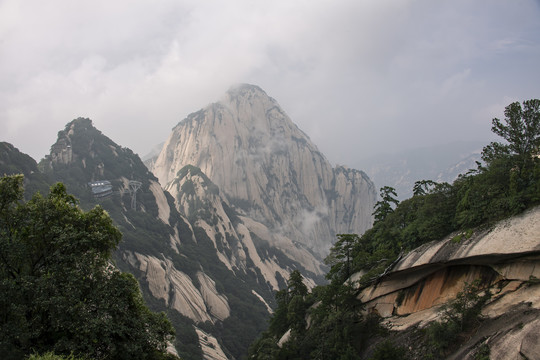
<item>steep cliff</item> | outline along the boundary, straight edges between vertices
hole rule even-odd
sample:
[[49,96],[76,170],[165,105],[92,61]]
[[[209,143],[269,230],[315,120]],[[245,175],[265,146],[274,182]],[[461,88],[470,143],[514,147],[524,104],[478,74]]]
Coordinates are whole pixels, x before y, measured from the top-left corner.
[[367,312],[375,312],[384,317],[387,325],[393,330],[405,331],[424,327],[441,316],[441,306],[457,297],[456,296],[468,284],[479,280],[483,290],[491,292],[491,298],[482,310],[482,314],[485,318],[481,325],[450,358],[459,359],[473,359],[479,346],[485,343],[491,350],[491,359],[502,359],[517,358],[521,355],[528,354],[525,358],[537,358],[540,354],[540,346],[529,339],[538,332],[540,313],[540,207],[536,207],[520,215],[500,222],[495,226],[462,236],[453,234],[442,240],[426,244],[410,252],[397,263],[392,270],[375,284],[362,290],[359,297],[365,304]]
[[196,232],[205,235],[211,243],[218,259],[228,270],[237,275],[251,273],[256,274],[259,283],[270,291],[277,290],[284,285],[284,281],[293,269],[301,269],[310,280],[322,275],[321,262],[302,246],[295,245],[289,238],[274,233],[264,224],[237,213],[229,207],[219,188],[198,168],[188,165],[179,171],[176,178],[167,186],[167,191],[175,198],[178,211],[188,218]]
[[251,85],[240,85],[229,90],[222,100],[188,116],[175,127],[151,169],[166,189],[175,181],[179,170],[188,164],[197,167],[220,188],[225,201],[241,215],[264,225],[270,230],[306,247],[320,256],[325,256],[337,233],[363,233],[371,224],[371,215],[376,196],[374,186],[364,173],[343,167],[334,168],[312,143],[307,135],[295,126],[276,101],[259,88]]

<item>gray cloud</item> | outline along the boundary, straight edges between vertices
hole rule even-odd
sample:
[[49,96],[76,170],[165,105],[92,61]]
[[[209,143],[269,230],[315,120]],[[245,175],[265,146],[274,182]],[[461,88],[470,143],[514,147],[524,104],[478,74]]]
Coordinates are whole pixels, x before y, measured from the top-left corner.
[[218,99],[233,84],[243,82],[257,84],[278,101],[296,124],[307,133],[332,162],[354,166],[358,159],[372,154],[459,140],[490,140],[491,118],[503,116],[504,106],[511,102],[540,97],[540,7],[537,1],[455,1],[442,3],[425,0],[409,1],[263,1],[259,0],[209,1],[71,1],[67,0],[33,1],[2,0],[0,8],[0,140],[8,141],[38,159],[45,155],[65,123],[78,116],[91,117],[98,128],[115,141],[142,154],[165,139],[174,125],[188,114]]

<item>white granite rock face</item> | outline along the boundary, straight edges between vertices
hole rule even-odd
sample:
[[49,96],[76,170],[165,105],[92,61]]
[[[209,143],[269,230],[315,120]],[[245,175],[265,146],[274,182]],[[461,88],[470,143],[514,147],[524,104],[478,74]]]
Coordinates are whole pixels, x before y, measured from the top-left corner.
[[[257,267],[267,283],[275,290],[279,290],[278,276],[286,280],[293,269],[288,266],[293,262],[298,262],[306,270],[316,275],[324,274],[320,261],[304,248],[296,246],[292,240],[270,230],[267,226],[248,217],[239,216],[238,224],[233,224],[224,207],[225,200],[217,188],[198,168],[192,167],[183,168],[175,179],[168,185],[167,190],[175,199],[178,211],[192,221],[193,225],[203,229],[208,237],[213,243],[218,259],[232,272],[241,271],[245,273],[253,270],[248,267],[248,261]],[[274,251],[282,253],[288,259],[287,263],[281,263],[273,256],[267,256],[262,252],[258,251],[256,241],[262,241],[273,245]],[[314,285],[308,274],[305,274],[308,285]]]
[[[500,258],[535,253],[540,251],[540,207],[535,207],[518,216],[501,221],[491,230],[473,234],[469,239],[464,239],[458,242],[453,240],[454,233],[443,240],[426,244],[410,252],[394,267],[393,272],[426,266],[431,264],[444,263],[491,256]],[[536,275],[531,273],[526,275]]]
[[189,276],[175,268],[171,261],[165,258],[159,259],[153,256],[148,256],[137,253],[125,252],[124,257],[127,262],[144,273],[144,276],[149,285],[149,290],[156,299],[162,299],[168,307],[175,309],[183,315],[198,323],[207,321],[216,322],[216,320],[222,321],[229,317],[230,313],[230,309],[227,298],[223,295],[219,293],[215,287],[215,282],[203,273],[198,272],[197,277],[200,283],[200,288],[196,287]]
[[175,127],[154,164],[152,170],[166,189],[176,178],[178,171],[187,165],[197,166],[216,184],[229,204],[243,215],[264,224],[270,229],[306,246],[322,256],[326,254],[337,233],[363,233],[372,223],[372,212],[376,197],[376,192],[373,184],[363,172],[342,167],[334,168],[310,141],[309,137],[294,125],[275,100],[258,87],[249,85],[242,85],[228,91],[222,100],[188,116]]
[[209,276],[201,272],[198,272],[197,275],[200,285],[200,291],[207,307],[211,315],[218,319],[218,320],[222,321],[230,316],[230,307],[228,301],[226,297],[218,293],[216,288],[215,283]]
[[[453,241],[455,233],[439,241],[435,241],[421,246],[405,255],[384,278],[375,284],[364,289],[359,296],[362,301],[376,306],[380,302],[392,301],[398,292],[413,289],[419,284],[423,284],[421,288],[421,296],[415,297],[415,302],[420,303],[423,297],[429,297],[431,287],[435,287],[433,298],[425,301],[423,308],[442,303],[446,301],[443,294],[446,290],[452,297],[458,292],[451,288],[459,283],[471,282],[476,278],[483,278],[495,283],[502,280],[523,282],[540,278],[540,207],[535,207],[520,215],[501,221],[491,229],[473,234],[470,238],[459,242]],[[398,307],[392,311],[400,313]],[[438,297],[444,299],[437,302]]]
[[201,349],[203,353],[203,358],[206,360],[228,360],[228,359],[221,347],[217,339],[212,335],[196,327],[195,330],[199,338],[199,342],[201,346]]

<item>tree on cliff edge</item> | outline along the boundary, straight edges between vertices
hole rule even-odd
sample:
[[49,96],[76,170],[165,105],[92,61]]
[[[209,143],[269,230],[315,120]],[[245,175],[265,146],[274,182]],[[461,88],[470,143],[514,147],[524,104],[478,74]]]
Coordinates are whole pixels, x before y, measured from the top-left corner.
[[385,220],[387,216],[393,212],[395,207],[399,204],[396,191],[393,187],[385,186],[380,189],[380,200],[376,202],[374,211],[372,215],[374,216],[374,225]]
[[539,155],[540,145],[540,99],[533,99],[531,100],[523,101],[523,108],[519,102],[512,103],[505,108],[505,118],[503,122],[495,117],[492,121],[492,132],[505,139],[507,143],[493,142],[484,148],[482,154],[483,160],[490,164],[494,159],[506,156],[513,156],[517,157],[521,166],[526,165],[532,161],[531,155]]
[[53,352],[57,354],[70,354],[96,359],[158,359],[166,357],[165,351],[166,343],[173,335],[173,329],[165,315],[152,313],[144,304],[137,282],[132,275],[120,272],[111,263],[111,254],[121,239],[121,235],[106,212],[98,206],[86,213],[80,209],[75,198],[67,194],[64,186],[60,183],[52,187],[48,196],[34,195],[30,201],[22,203],[23,187],[23,175],[0,177],[0,353],[3,359],[20,359],[32,353]]

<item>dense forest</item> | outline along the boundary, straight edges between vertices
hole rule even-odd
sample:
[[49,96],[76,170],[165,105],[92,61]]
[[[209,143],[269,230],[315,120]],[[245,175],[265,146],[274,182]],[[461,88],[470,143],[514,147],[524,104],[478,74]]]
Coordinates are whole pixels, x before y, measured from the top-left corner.
[[[301,274],[297,271],[291,272],[287,287],[276,293],[277,308],[266,331],[250,348],[249,359],[358,359],[364,356],[365,346],[371,337],[383,337],[388,330],[381,326],[376,315],[365,315],[357,296],[362,289],[378,280],[407,252],[425,243],[455,234],[452,241],[458,242],[470,236],[475,228],[489,226],[497,221],[519,213],[540,203],[540,99],[511,103],[506,107],[504,120],[492,119],[492,131],[502,138],[503,142],[493,142],[483,148],[482,155],[483,163],[477,163],[477,168],[459,176],[452,184],[423,180],[415,183],[412,197],[399,203],[395,189],[386,186],[381,188],[380,199],[375,205],[373,227],[361,236],[353,234],[340,234],[325,262],[331,267],[326,277],[330,284],[316,287],[310,293],[303,283]],[[477,316],[481,305],[487,300],[479,294],[477,284],[470,284],[448,308],[442,322],[435,323],[426,334],[426,341],[431,347],[431,356],[441,355],[447,345],[472,317]],[[407,351],[384,341],[372,355],[372,359],[407,359]],[[354,283],[349,278],[356,273],[363,274],[358,282]]]

